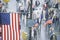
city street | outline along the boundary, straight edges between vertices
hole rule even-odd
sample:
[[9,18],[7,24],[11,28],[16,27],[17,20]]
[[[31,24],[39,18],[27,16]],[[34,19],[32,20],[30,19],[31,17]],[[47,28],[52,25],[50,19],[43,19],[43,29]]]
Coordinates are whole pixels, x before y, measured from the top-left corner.
[[[1,13],[0,18],[0,40],[60,40],[60,0],[0,0],[0,15]],[[8,24],[3,24],[6,22]]]

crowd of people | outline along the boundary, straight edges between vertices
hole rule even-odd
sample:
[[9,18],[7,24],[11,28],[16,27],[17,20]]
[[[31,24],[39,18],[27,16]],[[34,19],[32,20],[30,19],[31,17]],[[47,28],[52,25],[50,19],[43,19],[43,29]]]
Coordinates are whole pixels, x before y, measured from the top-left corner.
[[[36,30],[38,29],[36,29],[38,25],[40,25],[42,21],[45,21],[44,25],[47,29],[48,26],[48,35],[50,30],[51,32],[54,28],[55,32],[58,28],[59,33],[60,31],[59,23],[60,25],[59,21],[60,23],[59,19],[60,20],[58,15],[60,14],[56,11],[59,10],[58,5],[60,4],[56,3],[53,8],[53,4],[50,4],[49,0],[48,2],[45,2],[45,4],[41,4],[39,0],[36,0],[34,5],[33,3],[32,6],[32,16],[35,21],[36,19],[36,23],[33,28],[35,33],[34,32],[34,37],[36,37]],[[23,10],[22,8],[21,10],[23,3],[20,4],[19,10],[20,12],[25,12],[26,10],[26,12],[30,11],[30,1],[29,1],[25,4],[23,5],[25,5]],[[6,12],[6,9],[3,9],[3,4],[0,0],[0,12]],[[27,4],[27,5],[26,6],[26,4]],[[24,14],[25,14],[26,13],[24,13]],[[28,14],[28,13],[27,12],[27,14]],[[53,28],[53,26],[54,26],[54,27]],[[56,30],[56,28],[57,28],[57,29]]]
[[[44,23],[44,27],[46,27],[47,29],[46,31],[48,31],[48,35],[50,35],[50,38],[52,40],[53,38],[51,34],[54,34],[57,31],[60,32],[60,26],[59,25],[60,24],[60,21],[59,20],[60,20],[59,16],[58,15],[60,14],[58,11],[59,11],[59,6],[58,5],[59,5],[59,3],[57,3],[54,5],[54,7],[51,6],[51,5],[49,5],[48,3],[43,4],[43,6],[41,7],[42,8],[42,12],[41,9],[39,9],[40,5],[39,1],[36,2],[36,5],[34,6],[34,8],[33,8],[33,14],[35,14],[34,18],[37,18],[33,20],[37,20],[37,22],[40,25],[42,21],[45,21],[45,23]],[[35,30],[34,30],[36,35],[38,35],[36,34],[37,31],[36,31],[37,29],[36,29],[37,27],[35,28]],[[36,10],[37,7],[39,8]],[[39,10],[38,12],[37,10]],[[57,40],[57,38],[55,40]],[[56,35],[55,35],[56,38]],[[40,16],[38,17],[38,16]],[[41,19],[39,20],[39,19]],[[39,26],[38,27],[39,28]],[[50,31],[52,31],[50,32]],[[50,34],[50,33],[52,33]],[[37,3],[38,2],[38,3]],[[39,6],[39,7],[38,7]],[[37,11],[37,12],[36,12]],[[40,11],[41,11],[41,12]],[[39,14],[38,14],[39,13]],[[37,15],[38,14],[38,15]],[[51,38],[52,37],[52,38]]]

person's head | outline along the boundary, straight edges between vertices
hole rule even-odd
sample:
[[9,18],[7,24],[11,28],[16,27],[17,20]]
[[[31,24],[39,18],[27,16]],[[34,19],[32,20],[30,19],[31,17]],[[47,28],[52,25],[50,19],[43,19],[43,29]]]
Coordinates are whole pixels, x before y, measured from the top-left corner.
[[45,4],[47,3],[43,4],[43,9],[46,9],[47,8],[47,4]]

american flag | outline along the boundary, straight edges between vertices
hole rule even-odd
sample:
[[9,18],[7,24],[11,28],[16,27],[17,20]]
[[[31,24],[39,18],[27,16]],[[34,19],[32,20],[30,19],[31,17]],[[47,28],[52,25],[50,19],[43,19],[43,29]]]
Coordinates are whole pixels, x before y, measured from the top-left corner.
[[20,40],[20,15],[17,13],[0,13],[1,18],[0,16],[1,21],[0,19],[1,23],[0,21],[0,25],[2,28],[2,40]]

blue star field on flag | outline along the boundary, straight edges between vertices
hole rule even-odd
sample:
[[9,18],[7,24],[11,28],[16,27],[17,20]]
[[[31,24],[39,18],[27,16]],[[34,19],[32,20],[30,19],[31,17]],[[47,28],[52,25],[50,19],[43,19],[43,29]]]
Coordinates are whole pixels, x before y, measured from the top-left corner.
[[10,23],[10,13],[0,13],[0,24],[4,25],[5,24],[9,25]]

